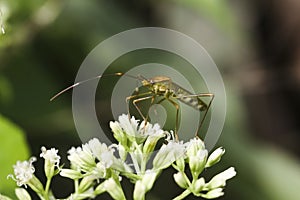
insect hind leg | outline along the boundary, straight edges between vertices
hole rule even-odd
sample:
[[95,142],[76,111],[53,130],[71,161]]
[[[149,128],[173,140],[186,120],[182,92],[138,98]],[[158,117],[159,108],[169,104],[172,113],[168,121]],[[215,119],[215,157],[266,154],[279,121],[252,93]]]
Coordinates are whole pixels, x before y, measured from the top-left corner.
[[199,109],[200,113],[200,122],[195,133],[195,137],[198,137],[198,133],[200,129],[201,129],[208,112],[212,102],[214,98],[214,94],[212,93],[201,93],[197,94],[194,94],[178,97],[175,98],[190,97],[198,97],[196,98],[205,97],[209,97],[211,98],[209,102],[207,103],[209,104],[204,103],[201,99],[200,101],[205,105],[204,115],[201,120],[201,109]]
[[[203,117],[199,124],[199,125],[195,133],[195,137],[198,137],[198,133],[202,126],[206,117],[212,102],[214,98],[214,94],[210,93],[202,93],[195,95],[198,97],[209,97],[211,98],[208,104]],[[200,117],[201,119],[201,116]]]

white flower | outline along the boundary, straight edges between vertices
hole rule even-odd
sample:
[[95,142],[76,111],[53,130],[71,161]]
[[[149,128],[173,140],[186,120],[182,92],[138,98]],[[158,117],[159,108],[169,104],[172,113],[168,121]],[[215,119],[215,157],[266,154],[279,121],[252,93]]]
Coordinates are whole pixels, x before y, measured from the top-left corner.
[[206,187],[210,189],[213,189],[223,187],[226,185],[226,181],[229,179],[233,178],[236,174],[234,167],[231,167],[226,170],[218,174],[211,179],[209,183],[206,184]]
[[202,188],[203,189],[205,185],[205,181],[203,177],[200,177],[202,178],[195,180],[197,181],[194,181],[192,185],[194,193],[198,193],[201,192]]
[[186,146],[186,150],[187,160],[189,164],[189,167],[193,176],[193,178],[197,179],[199,175],[203,170],[206,163],[208,153],[202,140],[198,138],[194,138],[185,144]]
[[113,163],[114,157],[113,152],[114,154],[114,149],[109,147],[104,143],[101,144],[99,140],[96,137],[88,142],[88,146],[93,155],[102,163],[105,168],[109,168]]
[[81,149],[81,147],[74,148],[73,146],[68,152],[69,154],[68,159],[70,160],[72,167],[82,171],[87,172],[91,171],[96,166],[95,159],[88,145],[87,144],[83,144]]
[[157,143],[159,139],[164,138],[162,137],[166,136],[166,132],[160,129],[160,126],[157,124],[156,123],[153,127],[152,124],[148,123],[146,126],[146,131],[148,135],[148,136],[144,144],[143,149],[143,153],[150,153],[154,150]]
[[205,166],[208,153],[206,149],[202,150],[203,149],[199,150],[198,151],[196,155],[192,155],[188,157],[189,168],[190,168],[192,174],[195,179],[198,178],[199,175],[203,170]]
[[83,192],[82,192],[75,194],[71,194],[69,198],[65,199],[67,200],[71,200],[84,199],[94,199],[95,197],[94,191],[93,188],[89,188],[89,189]]
[[126,137],[131,141],[135,141],[138,143],[144,142],[148,135],[149,136],[157,137],[161,137],[165,135],[164,131],[160,128],[159,124],[156,124],[152,125],[151,123],[147,122],[144,121],[139,124],[139,120],[136,120],[133,115],[130,119],[129,119],[128,115],[122,114],[124,115],[119,116],[118,121],[120,122],[110,122],[110,126],[112,130],[114,133],[114,137],[123,145],[125,145],[126,141]]
[[205,148],[204,142],[200,139],[198,138],[194,138],[189,141],[190,142],[185,143],[187,152],[186,153],[188,157],[191,156],[197,156],[195,155],[199,154],[199,151],[206,149]]
[[133,194],[133,198],[137,200],[141,200],[145,199],[144,197],[146,192],[146,188],[144,184],[143,184],[141,180],[138,180],[135,184],[135,186]]
[[106,180],[102,183],[105,185],[103,185],[106,191],[115,199],[121,200],[125,200],[126,199],[124,195],[123,191],[119,183],[115,182],[117,181],[112,178],[110,178]]
[[153,161],[153,167],[156,169],[164,169],[168,167],[176,160],[182,156],[184,156],[185,151],[185,147],[183,143],[181,142],[170,142],[166,145],[164,144],[159,150],[155,157]]
[[212,199],[217,198],[224,195],[223,188],[217,188],[209,191],[205,194],[201,194],[201,196],[208,199]]
[[220,148],[216,149],[209,157],[208,159],[205,167],[210,167],[219,162],[222,156],[225,152],[225,148],[224,150],[221,146]]
[[11,174],[7,176],[9,177],[16,181],[17,185],[20,186],[25,185],[23,186],[27,187],[27,183],[33,178],[35,170],[34,166],[31,164],[36,161],[36,158],[34,157],[32,157],[28,160],[30,161],[26,161],[20,162],[22,161],[17,161],[16,165],[13,166],[14,170],[14,175],[16,176],[11,175]]
[[82,178],[82,173],[81,175],[80,171],[75,170],[71,169],[61,169],[60,174],[61,176],[70,178],[71,179],[78,180],[76,179]]
[[140,125],[139,128],[139,130],[140,134],[144,134],[148,136],[158,136],[165,135],[163,130],[161,129],[159,124],[155,123],[153,126],[151,123],[147,122],[146,124],[144,120]]
[[41,148],[42,154],[41,152],[40,157],[44,158],[44,159],[49,161],[50,163],[55,165],[58,166],[59,166],[60,158],[61,157],[57,154],[58,152],[59,151],[54,148],[49,149],[51,150],[47,150],[44,146],[42,147]]
[[129,115],[121,114],[123,115],[119,116],[119,123],[121,127],[127,135],[134,137],[138,137],[139,135],[137,130],[138,126],[138,124],[139,120],[135,120],[135,118],[133,115],[130,120],[128,116]]
[[[23,200],[31,200],[31,198],[28,192],[23,188],[16,188],[15,191],[16,197],[17,195],[18,199]],[[0,200],[4,200],[6,199],[2,199],[0,195]]]
[[177,173],[173,175],[173,177],[175,181],[181,188],[185,189],[189,187],[189,182],[188,184],[186,177],[185,179],[185,175],[184,172],[177,172]]

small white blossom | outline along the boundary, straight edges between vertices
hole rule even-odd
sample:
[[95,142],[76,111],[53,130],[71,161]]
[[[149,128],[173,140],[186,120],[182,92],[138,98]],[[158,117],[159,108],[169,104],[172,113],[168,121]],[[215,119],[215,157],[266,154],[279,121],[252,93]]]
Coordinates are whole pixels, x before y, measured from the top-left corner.
[[[130,119],[129,119],[128,115],[122,114],[124,115],[119,116],[118,121],[120,122],[110,122],[110,126],[115,135],[114,134],[115,137],[120,143],[125,144],[124,137],[129,137],[127,138],[131,141],[136,141],[139,143],[143,142],[147,136],[157,137],[161,137],[165,135],[164,131],[163,131],[157,123],[153,125],[151,123],[147,122],[144,121],[139,124],[139,120],[136,120],[133,115]],[[126,136],[124,134],[125,132]]]
[[140,134],[143,134],[149,136],[159,136],[163,135],[163,136],[165,135],[163,130],[161,129],[159,124],[155,123],[153,126],[151,123],[147,122],[146,124],[144,120],[141,124],[140,124],[138,132],[139,130]]
[[203,170],[206,163],[208,153],[203,142],[200,138],[194,138],[185,144],[186,146],[186,154],[189,167],[193,176],[193,178],[197,179],[199,175]]
[[119,116],[119,123],[121,127],[127,135],[134,137],[139,137],[137,129],[138,129],[138,124],[139,120],[135,120],[135,118],[133,115],[130,120],[128,117],[128,115],[122,114],[123,115]]
[[12,200],[12,199],[6,196],[0,194],[0,200]]
[[195,156],[200,153],[198,152],[205,149],[205,147],[204,143],[201,139],[197,138],[194,138],[189,141],[190,142],[185,143],[187,151],[187,156]]
[[60,157],[57,153],[58,153],[58,150],[54,148],[52,148],[49,150],[47,150],[44,146],[42,147],[41,148],[42,154],[41,152],[40,157],[44,158],[44,159],[49,161],[50,163],[55,165],[59,167]]
[[223,188],[217,188],[212,190],[211,190],[206,193],[207,194],[202,194],[201,196],[208,199],[212,199],[217,198],[224,195]]
[[90,171],[96,166],[95,159],[89,147],[85,144],[86,145],[82,145],[82,149],[81,147],[76,147],[78,148],[73,147],[68,151],[69,155],[68,158],[70,161],[72,166],[79,170],[81,170],[85,172],[89,172]]
[[81,175],[80,171],[75,170],[71,169],[61,169],[60,174],[61,176],[76,180],[80,178],[82,178],[82,173]]
[[17,185],[20,186],[25,185],[23,186],[27,187],[27,183],[33,178],[35,170],[34,166],[31,164],[36,161],[36,158],[34,157],[32,157],[28,160],[30,161],[26,161],[20,162],[22,161],[17,161],[16,165],[13,166],[14,170],[14,175],[16,176],[11,175],[7,176],[10,177],[16,181]]
[[204,188],[205,184],[205,181],[203,177],[201,177],[201,178],[196,180],[193,184],[192,186],[195,193],[197,193],[202,192],[200,191]]
[[152,128],[152,125],[148,123],[149,125],[149,126],[147,125],[148,128],[146,129],[148,136],[144,144],[143,149],[143,153],[150,153],[154,150],[157,143],[159,139],[164,138],[162,137],[166,136],[166,132],[165,132],[162,130],[160,128],[158,124],[155,124]]
[[[18,198],[18,199],[23,200],[31,200],[31,198],[28,192],[23,188],[16,188],[15,191],[15,193]],[[1,199],[1,195],[0,198],[0,200],[2,200],[4,199]]]
[[183,143],[181,142],[170,142],[166,145],[164,144],[159,150],[155,157],[153,161],[153,165],[155,169],[164,169],[170,166],[174,161],[183,156],[184,156],[185,151],[185,147]]
[[88,142],[88,146],[93,155],[102,163],[105,168],[110,168],[113,163],[114,157],[113,152],[114,154],[114,149],[109,147],[104,143],[101,144],[99,140],[95,138]]
[[218,174],[211,179],[209,183],[206,184],[206,187],[210,189],[218,188],[220,187],[224,187],[226,185],[226,181],[229,179],[233,178],[236,174],[234,167],[231,167],[226,170]]
[[125,200],[126,199],[122,189],[120,185],[121,184],[119,184],[112,178],[110,178],[106,180],[102,183],[105,185],[103,185],[106,191],[115,199],[121,200]]
[[225,151],[226,150],[221,147],[217,149],[209,156],[205,167],[210,167],[219,162],[222,156],[225,152]]
[[158,175],[159,174],[155,171],[151,170],[147,170],[145,174],[143,176],[142,180],[141,180],[143,185],[145,186],[146,191],[148,191],[152,188],[155,181]]
[[181,188],[185,189],[189,187],[189,184],[184,176],[185,176],[184,172],[177,172],[177,173],[173,175],[173,177],[175,181]]
[[94,199],[95,197],[94,191],[93,188],[91,188],[81,193],[75,194],[70,194],[72,195],[68,198],[67,199],[67,200],[71,200],[84,199]]

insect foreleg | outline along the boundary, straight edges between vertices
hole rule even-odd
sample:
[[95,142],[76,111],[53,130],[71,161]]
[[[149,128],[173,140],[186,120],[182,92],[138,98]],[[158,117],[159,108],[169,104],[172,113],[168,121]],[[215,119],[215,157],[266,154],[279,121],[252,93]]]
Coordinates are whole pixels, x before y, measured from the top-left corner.
[[138,98],[143,96],[152,94],[152,92],[150,91],[143,93],[130,96],[126,97],[127,111],[129,119],[131,118],[130,113],[129,105],[129,101],[132,99]]
[[145,121],[145,125],[146,125],[148,120],[149,108],[146,115],[146,118],[143,114],[141,110],[137,104],[142,101],[144,101],[151,98],[151,102],[150,107],[151,107],[154,101],[156,95],[152,95],[150,96],[144,97],[133,100],[133,104],[136,108],[138,111],[140,115],[143,119]]

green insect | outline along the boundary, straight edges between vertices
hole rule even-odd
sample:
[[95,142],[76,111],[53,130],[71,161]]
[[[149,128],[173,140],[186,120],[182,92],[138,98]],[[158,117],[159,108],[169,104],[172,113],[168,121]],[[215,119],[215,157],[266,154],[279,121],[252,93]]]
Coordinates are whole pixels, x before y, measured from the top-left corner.
[[[160,104],[165,100],[171,103],[175,107],[176,111],[176,119],[175,126],[174,130],[176,139],[178,140],[179,116],[179,111],[180,107],[176,100],[178,100],[183,103],[201,112],[204,112],[204,116],[200,122],[195,135],[197,137],[199,129],[200,129],[207,114],[211,104],[214,98],[214,94],[210,93],[206,93],[194,94],[185,89],[172,81],[170,77],[164,76],[157,76],[147,79],[140,75],[138,76],[134,76],[126,74],[120,72],[118,73],[101,75],[82,81],[76,83],[72,85],[61,91],[51,98],[50,101],[54,100],[56,98],[63,93],[71,89],[88,81],[99,79],[106,76],[126,76],[141,81],[142,86],[146,88],[146,92],[140,93],[136,87],[136,94],[126,97],[127,109],[128,114],[130,117],[129,107],[129,103],[131,100],[138,112],[146,123],[148,120],[149,109],[146,115],[142,113],[139,103],[147,100],[151,100],[150,105],[153,105],[155,101],[158,97],[161,97],[159,101],[155,104]],[[209,97],[210,99],[208,103],[206,103],[200,98]]]

